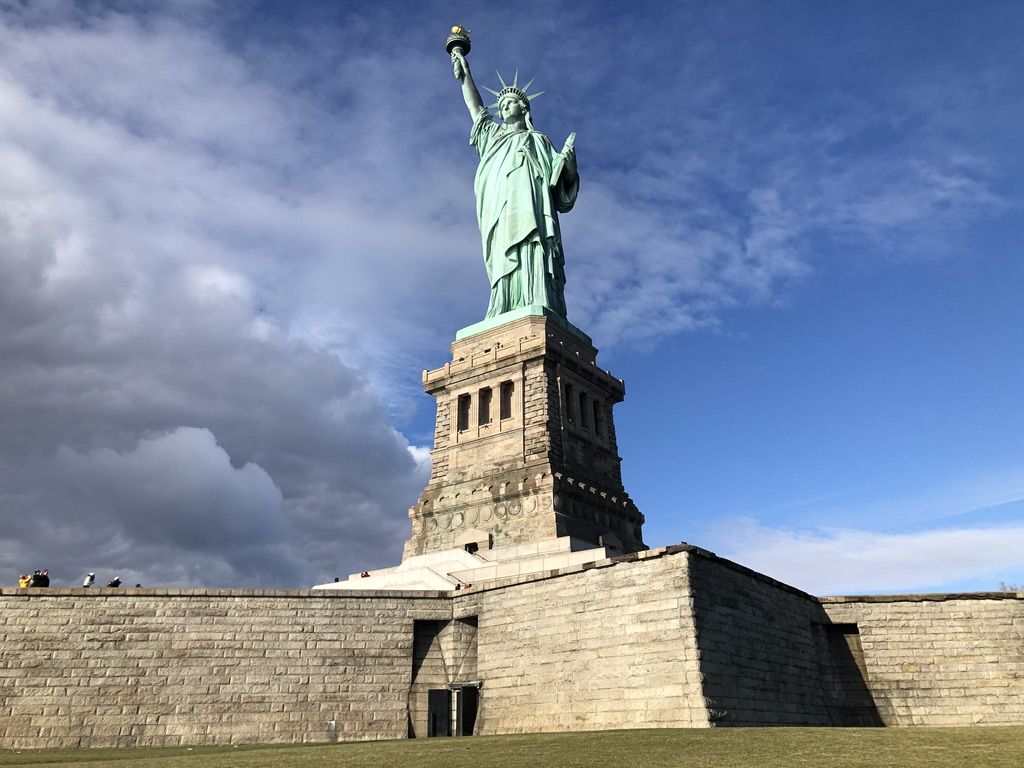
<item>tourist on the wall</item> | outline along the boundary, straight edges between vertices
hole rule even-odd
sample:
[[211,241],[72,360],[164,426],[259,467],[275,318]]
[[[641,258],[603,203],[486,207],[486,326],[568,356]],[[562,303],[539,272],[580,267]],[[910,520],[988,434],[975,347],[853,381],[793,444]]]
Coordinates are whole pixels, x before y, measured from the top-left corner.
[[106,586],[110,588],[116,588],[120,587],[121,583],[120,577],[116,577],[108,582]]
[[50,579],[48,574],[48,570],[41,570],[38,586],[41,587],[50,587]]
[[32,578],[29,574],[24,574],[19,577],[19,588],[25,588],[30,586],[32,582]]
[[85,576],[82,585],[83,588],[88,588],[92,586],[95,580],[95,573],[91,572]]

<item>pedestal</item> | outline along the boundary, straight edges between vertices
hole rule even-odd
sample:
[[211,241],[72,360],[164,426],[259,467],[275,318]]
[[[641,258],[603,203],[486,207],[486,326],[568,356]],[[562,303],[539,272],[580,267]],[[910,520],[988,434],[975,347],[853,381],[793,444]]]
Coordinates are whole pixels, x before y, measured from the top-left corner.
[[452,345],[452,361],[423,375],[423,388],[437,399],[437,411],[431,479],[416,505],[410,509],[413,531],[402,558],[463,546],[471,551],[519,545],[566,536],[620,553],[645,549],[642,539],[643,518],[622,486],[612,407],[624,398],[624,383],[596,365],[596,351],[586,336],[560,318],[532,314],[458,338]]

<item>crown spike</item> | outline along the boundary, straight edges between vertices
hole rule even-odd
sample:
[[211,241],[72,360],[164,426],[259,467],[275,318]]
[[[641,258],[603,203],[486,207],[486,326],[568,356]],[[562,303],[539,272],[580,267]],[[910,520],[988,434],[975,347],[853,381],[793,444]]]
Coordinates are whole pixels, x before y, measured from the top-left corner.
[[513,85],[513,87],[518,87],[518,81],[519,71],[518,66],[515,71]]
[[500,72],[496,70],[497,75],[500,82],[503,88],[507,88],[509,86],[508,85],[505,81]]
[[486,91],[487,91],[496,97],[499,95],[499,91],[490,88],[486,86],[483,86]]
[[533,83],[535,79],[536,78],[532,78],[527,84],[522,87],[523,92],[528,92],[529,89]]
[[546,92],[536,92],[538,93],[528,95],[527,98],[532,101],[534,99],[542,95]]

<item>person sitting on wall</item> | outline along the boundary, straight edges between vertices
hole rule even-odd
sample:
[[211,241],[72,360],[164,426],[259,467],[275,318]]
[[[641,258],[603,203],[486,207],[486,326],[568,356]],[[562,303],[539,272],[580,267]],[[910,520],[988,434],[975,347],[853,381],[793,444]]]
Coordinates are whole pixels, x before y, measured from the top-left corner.
[[83,588],[88,588],[92,586],[95,580],[95,573],[91,572],[85,576],[82,585]]
[[32,577],[29,574],[19,575],[19,588],[26,588],[30,586],[32,581]]
[[37,587],[41,586],[41,570],[35,570],[30,578],[29,587]]
[[42,587],[50,587],[50,581],[48,573],[48,570],[45,569],[40,572],[39,584],[38,582],[37,586]]
[[108,582],[106,586],[109,588],[116,588],[120,587],[121,583],[120,577],[116,577]]

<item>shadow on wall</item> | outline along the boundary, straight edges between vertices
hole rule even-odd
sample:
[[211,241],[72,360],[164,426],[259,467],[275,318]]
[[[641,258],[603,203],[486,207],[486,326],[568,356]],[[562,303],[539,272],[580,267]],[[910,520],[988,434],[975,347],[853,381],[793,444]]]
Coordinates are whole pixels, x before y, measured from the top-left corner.
[[856,624],[833,624],[818,601],[807,594],[731,562],[695,553],[690,562],[694,617],[705,701],[712,726],[883,726],[867,681],[859,635]]
[[821,623],[812,625],[819,662],[819,675],[826,706],[832,726],[870,727],[884,725],[867,682],[866,669],[857,624],[843,624]]
[[414,620],[413,628],[412,678],[409,692],[407,725],[409,739],[430,736],[473,735],[475,728],[479,699],[477,673],[477,616],[471,616],[450,620]]

